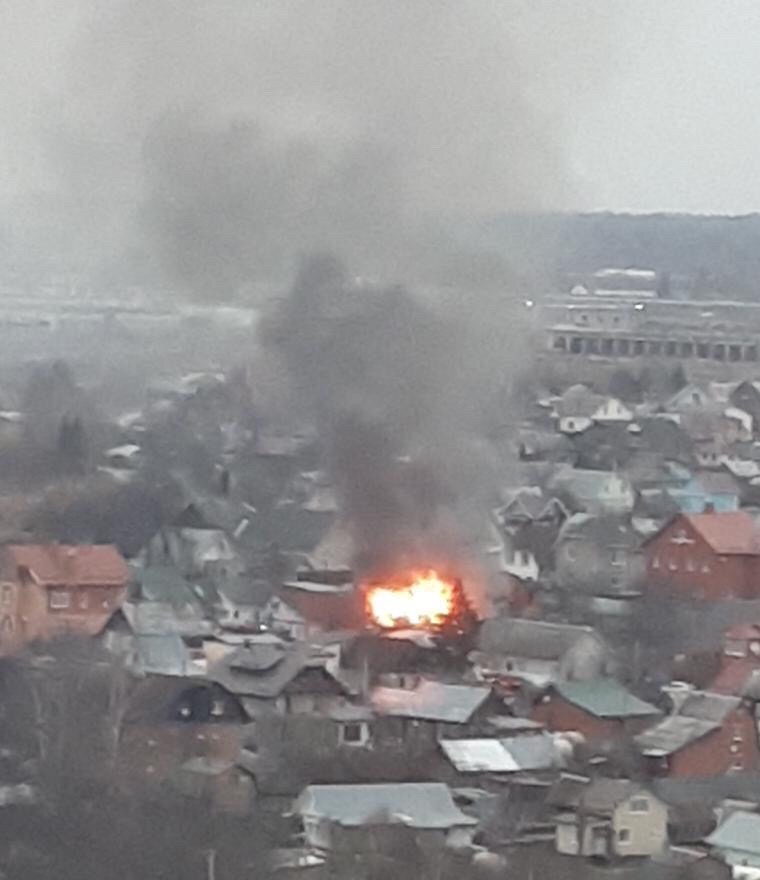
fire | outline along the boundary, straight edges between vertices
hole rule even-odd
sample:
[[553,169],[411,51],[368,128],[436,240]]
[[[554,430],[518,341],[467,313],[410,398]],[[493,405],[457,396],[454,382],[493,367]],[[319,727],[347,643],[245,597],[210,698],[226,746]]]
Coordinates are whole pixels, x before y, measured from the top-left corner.
[[454,609],[455,601],[455,585],[443,578],[433,571],[427,571],[412,576],[412,578],[396,585],[377,585],[369,587],[367,591],[367,608],[374,621],[382,628],[432,626],[438,626],[446,622]]

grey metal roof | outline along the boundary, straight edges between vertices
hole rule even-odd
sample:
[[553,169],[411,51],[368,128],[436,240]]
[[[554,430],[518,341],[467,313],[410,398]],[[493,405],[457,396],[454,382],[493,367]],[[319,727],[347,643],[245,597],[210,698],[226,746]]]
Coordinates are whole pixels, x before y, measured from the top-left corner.
[[491,692],[490,688],[478,686],[452,685],[423,679],[415,689],[376,687],[371,694],[370,701],[373,709],[380,714],[452,723],[465,723],[487,699]]
[[510,754],[521,771],[532,771],[549,769],[554,766],[556,758],[554,743],[551,735],[545,734],[518,736],[502,739],[501,743]]
[[591,781],[578,777],[560,778],[549,794],[548,803],[553,806],[571,808],[582,806],[586,811],[599,815],[609,815],[617,805],[632,795],[643,790],[641,785],[626,779],[599,778]]
[[583,513],[577,513],[566,520],[559,532],[558,541],[562,542],[568,540],[582,540],[591,542],[600,547],[635,549],[640,545],[640,538],[631,525],[629,518],[610,515],[600,516]]
[[635,743],[643,754],[650,757],[661,757],[675,753],[687,745],[699,739],[720,727],[719,723],[682,716],[670,716],[651,728],[645,731],[634,738]]
[[382,784],[311,785],[304,790],[295,803],[295,811],[303,816],[312,816],[327,819],[347,827],[359,827],[372,824],[402,824],[409,827],[427,829],[449,829],[454,827],[478,824],[477,820],[464,814],[455,806],[449,787],[442,783],[396,783]]
[[733,696],[720,694],[704,691],[697,691],[689,695],[679,710],[678,715],[721,724],[728,714],[739,706],[742,698]]
[[306,667],[313,652],[311,646],[300,644],[293,647],[280,661],[270,668],[260,669],[245,667],[241,664],[239,651],[235,651],[231,656],[224,657],[208,671],[208,678],[219,683],[233,693],[242,696],[270,699],[279,696],[287,685]]
[[184,676],[188,674],[192,666],[188,651],[181,637],[175,633],[166,633],[162,634],[139,634],[135,636],[136,664],[137,671],[146,674],[156,674],[174,676]]
[[554,766],[555,758],[555,750],[552,738],[547,734],[531,734],[500,739],[490,738],[440,740],[441,748],[456,769],[461,772],[485,772],[494,773],[544,770]]
[[760,815],[741,811],[737,811],[730,815],[706,840],[708,844],[725,852],[729,850],[740,851],[754,855],[753,864],[757,866],[760,862]]
[[741,698],[708,692],[698,691],[690,695],[676,713],[635,737],[635,741],[642,754],[652,757],[659,757],[673,754],[687,745],[720,728],[728,714],[740,705]]
[[510,753],[498,739],[457,739],[459,740],[440,740],[440,746],[445,755],[458,772],[485,772],[494,773],[518,771],[520,768]]
[[309,580],[291,580],[285,582],[283,586],[290,589],[311,593],[341,594],[354,592],[354,587],[352,583],[336,585]]
[[263,642],[256,642],[252,638],[226,656],[226,665],[234,671],[261,672],[271,669],[282,661],[288,650],[284,642],[280,641],[276,642],[267,641]]
[[478,636],[478,648],[488,654],[507,654],[513,656],[556,661],[561,660],[572,647],[585,640],[595,640],[602,644],[600,637],[592,627],[529,620],[517,618],[498,617],[483,621]]
[[587,681],[559,682],[554,687],[563,699],[599,718],[625,718],[654,716],[661,713],[656,707],[640,699],[630,692],[614,679],[604,678]]

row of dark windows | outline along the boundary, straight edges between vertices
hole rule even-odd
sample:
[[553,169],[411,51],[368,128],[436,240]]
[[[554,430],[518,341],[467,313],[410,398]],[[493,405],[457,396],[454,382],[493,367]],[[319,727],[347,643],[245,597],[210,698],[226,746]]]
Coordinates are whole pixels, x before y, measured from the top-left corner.
[[756,344],[717,343],[668,340],[654,340],[588,337],[556,335],[553,342],[553,350],[559,353],[619,356],[658,356],[705,359],[734,362],[749,361],[753,362],[758,360],[758,348]]

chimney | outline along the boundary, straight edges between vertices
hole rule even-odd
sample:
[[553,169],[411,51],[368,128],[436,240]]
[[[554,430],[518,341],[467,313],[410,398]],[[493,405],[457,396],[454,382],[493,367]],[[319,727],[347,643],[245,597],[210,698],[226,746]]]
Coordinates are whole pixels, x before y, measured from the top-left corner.
[[672,705],[672,710],[671,715],[678,715],[681,709],[688,698],[696,689],[693,685],[684,681],[672,681],[662,687],[662,692],[670,698]]

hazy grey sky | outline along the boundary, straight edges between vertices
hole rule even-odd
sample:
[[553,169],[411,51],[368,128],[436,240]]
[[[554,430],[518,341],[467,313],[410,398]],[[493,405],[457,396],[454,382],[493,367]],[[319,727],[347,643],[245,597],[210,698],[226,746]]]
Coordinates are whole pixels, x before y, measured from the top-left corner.
[[657,210],[740,213],[760,210],[760,5],[756,0],[630,0],[629,7],[636,12],[635,32],[621,38],[621,52],[613,67],[600,66],[600,90],[594,101],[585,104],[568,150],[574,172],[586,181],[585,201],[592,206],[643,211]]
[[[0,0],[0,76],[2,80],[0,159],[0,191],[60,188],[139,199],[143,140],[161,114],[194,106],[204,117],[250,117],[277,138],[303,138],[328,151],[370,141],[386,155],[403,198],[427,211],[458,214],[518,207],[726,212],[760,211],[760,173],[755,169],[760,139],[760,2],[751,0],[332,0]],[[372,195],[393,200],[396,192],[380,185]]]

